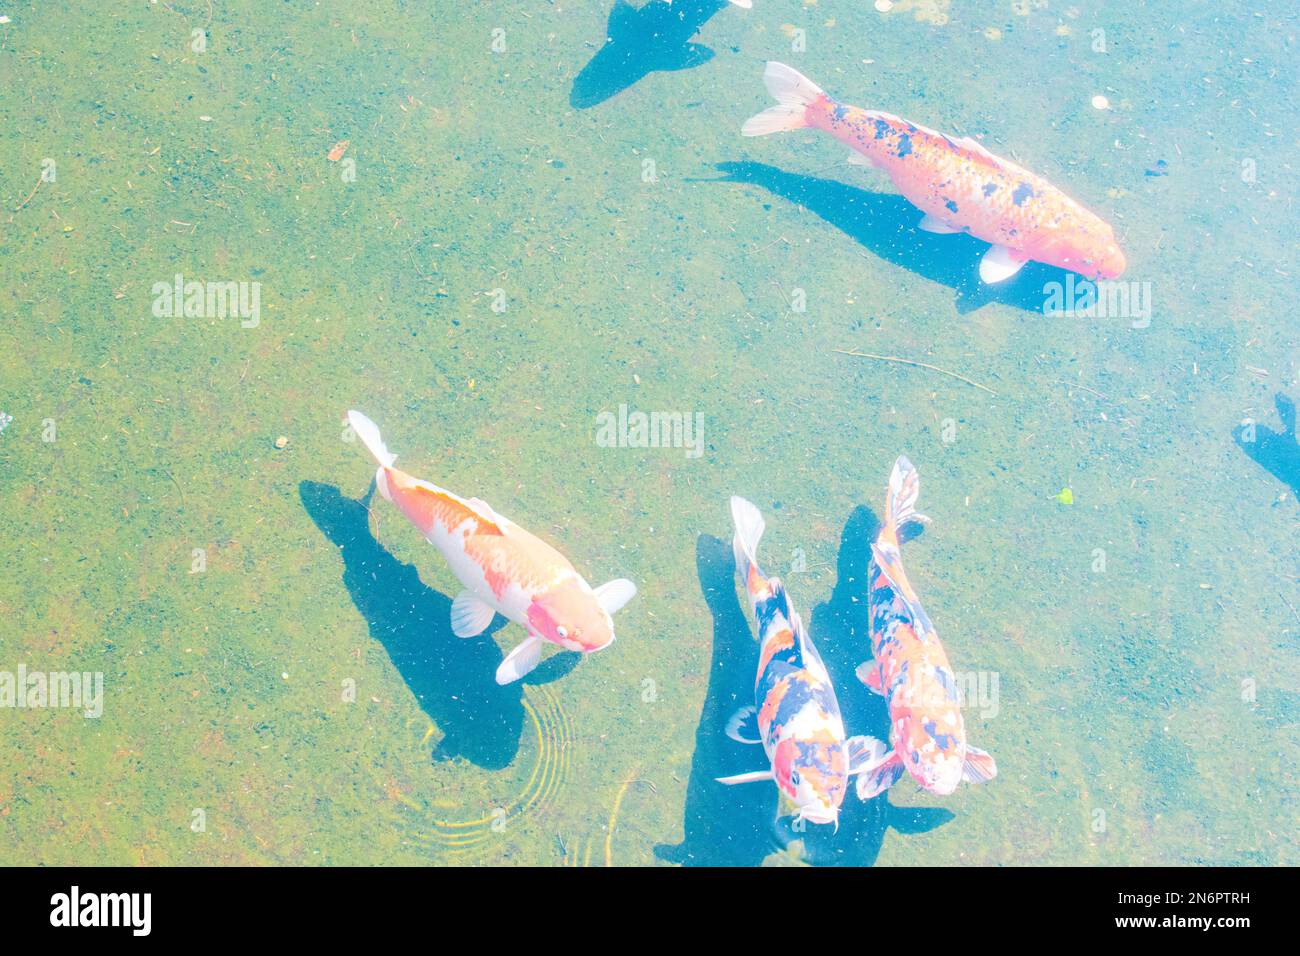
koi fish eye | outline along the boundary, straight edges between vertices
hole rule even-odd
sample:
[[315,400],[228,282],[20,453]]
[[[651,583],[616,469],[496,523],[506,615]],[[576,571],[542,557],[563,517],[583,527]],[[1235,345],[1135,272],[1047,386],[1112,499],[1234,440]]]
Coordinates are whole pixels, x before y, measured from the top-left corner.
[[791,782],[795,787],[799,786],[801,779],[799,772],[796,770],[792,770],[790,776]]
[[568,637],[568,632],[566,628],[562,626],[558,626],[556,632],[558,637],[564,639]]

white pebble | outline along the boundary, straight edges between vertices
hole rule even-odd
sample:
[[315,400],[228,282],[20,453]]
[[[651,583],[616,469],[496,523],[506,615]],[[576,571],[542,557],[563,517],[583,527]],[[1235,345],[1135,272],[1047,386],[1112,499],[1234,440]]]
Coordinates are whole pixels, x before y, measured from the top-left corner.
[[886,13],[890,11],[894,5],[892,0],[875,0],[874,8],[881,13]]
[[1108,110],[1110,105],[1108,98],[1100,93],[1092,97],[1091,103],[1093,107],[1099,110]]

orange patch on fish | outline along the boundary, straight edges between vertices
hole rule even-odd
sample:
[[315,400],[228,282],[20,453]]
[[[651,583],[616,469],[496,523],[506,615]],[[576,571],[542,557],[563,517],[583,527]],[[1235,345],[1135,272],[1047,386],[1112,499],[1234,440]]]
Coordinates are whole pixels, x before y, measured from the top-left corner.
[[792,629],[785,628],[772,635],[763,645],[760,652],[760,660],[758,670],[759,676],[763,673],[772,659],[778,651],[787,649],[792,647],[794,643],[794,635]]

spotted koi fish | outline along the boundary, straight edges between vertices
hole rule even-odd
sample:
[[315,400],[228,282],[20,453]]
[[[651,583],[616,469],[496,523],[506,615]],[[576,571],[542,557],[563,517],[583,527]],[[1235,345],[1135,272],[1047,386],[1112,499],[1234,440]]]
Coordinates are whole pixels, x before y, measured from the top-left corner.
[[761,646],[755,685],[755,705],[741,707],[729,720],[725,733],[743,744],[762,744],[770,762],[767,769],[717,779],[727,785],[771,779],[797,809],[797,819],[821,824],[837,822],[850,776],[863,772],[885,756],[885,744],[869,737],[847,738],[834,689],[825,666],[810,639],[780,580],[764,576],[755,560],[756,547],[764,529],[764,520],[756,507],[744,498],[732,497],[731,508],[736,531],[733,543],[737,573],[744,585],[755,616]]
[[467,638],[483,633],[498,613],[525,628],[529,636],[506,657],[495,674],[498,685],[520,679],[539,664],[543,642],[587,654],[607,647],[615,640],[611,617],[637,593],[632,581],[617,578],[593,590],[560,552],[500,514],[479,498],[465,499],[393,467],[395,456],[387,449],[374,422],[356,410],[348,412],[349,425],[380,464],[375,477],[378,488],[443,555],[464,588],[453,601],[450,624],[456,637]]
[[909,459],[900,455],[891,472],[884,526],[872,546],[872,558],[868,573],[870,626],[874,659],[859,666],[857,675],[871,690],[886,697],[890,713],[892,752],[857,779],[857,795],[865,801],[895,784],[906,769],[926,791],[941,795],[951,794],[962,780],[976,784],[993,779],[997,772],[991,755],[967,743],[957,684],[940,640],[904,572],[899,544],[900,529],[909,522],[929,522],[913,509],[919,494],[919,476]]
[[936,233],[966,232],[992,245],[980,263],[980,278],[988,284],[1003,281],[1016,273],[1028,259],[1046,263],[1096,279],[1115,279],[1126,269],[1126,260],[1109,225],[1047,181],[1008,160],[995,156],[973,138],[953,138],[887,113],[839,104],[799,72],[781,63],[768,62],[764,76],[767,89],[779,103],[753,117],[743,125],[742,135],[755,136],[808,127],[823,130],[854,149],[850,162],[882,168],[905,198],[924,213],[919,229]]

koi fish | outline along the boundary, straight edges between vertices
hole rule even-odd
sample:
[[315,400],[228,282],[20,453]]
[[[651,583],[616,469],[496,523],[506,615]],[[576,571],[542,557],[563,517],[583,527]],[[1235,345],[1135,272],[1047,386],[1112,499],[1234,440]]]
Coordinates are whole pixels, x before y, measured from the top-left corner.
[[886,697],[890,714],[892,751],[857,780],[857,794],[863,800],[873,797],[895,784],[906,769],[926,791],[941,795],[951,794],[962,780],[976,784],[993,779],[997,772],[991,755],[967,743],[956,681],[939,638],[903,570],[899,542],[900,528],[909,523],[930,521],[913,510],[919,493],[919,474],[906,456],[900,456],[891,470],[884,525],[874,543],[868,572],[870,628],[874,659],[859,666],[857,676],[871,690]]
[[525,628],[529,636],[506,656],[496,672],[497,684],[506,684],[524,677],[539,664],[543,642],[586,654],[608,647],[615,638],[611,617],[637,593],[633,582],[620,578],[593,589],[557,550],[495,511],[480,498],[465,499],[392,466],[396,456],[387,449],[376,425],[359,411],[350,411],[347,416],[352,428],[379,464],[375,480],[382,496],[395,504],[442,554],[465,589],[456,596],[451,607],[451,629],[458,638],[469,638],[483,633],[498,613]]
[[737,573],[745,587],[756,620],[761,648],[755,684],[755,705],[740,707],[726,725],[726,735],[743,744],[762,744],[769,760],[769,768],[717,779],[728,785],[771,779],[798,809],[796,819],[838,825],[838,816],[850,776],[864,772],[886,756],[883,742],[862,735],[847,739],[838,703],[826,668],[779,579],[766,577],[755,562],[756,547],[766,525],[758,509],[744,498],[731,497],[731,509],[736,531],[733,541]]
[[840,104],[799,72],[779,62],[768,62],[764,75],[767,89],[779,103],[749,119],[742,127],[742,136],[756,136],[808,127],[823,130],[853,148],[850,162],[882,168],[905,198],[924,213],[919,229],[940,234],[966,232],[992,245],[980,262],[979,273],[984,283],[996,283],[1011,277],[1030,259],[1070,270],[1090,278],[1115,279],[1126,269],[1126,260],[1109,225],[1046,180],[991,152],[971,137],[953,138],[887,113]]

